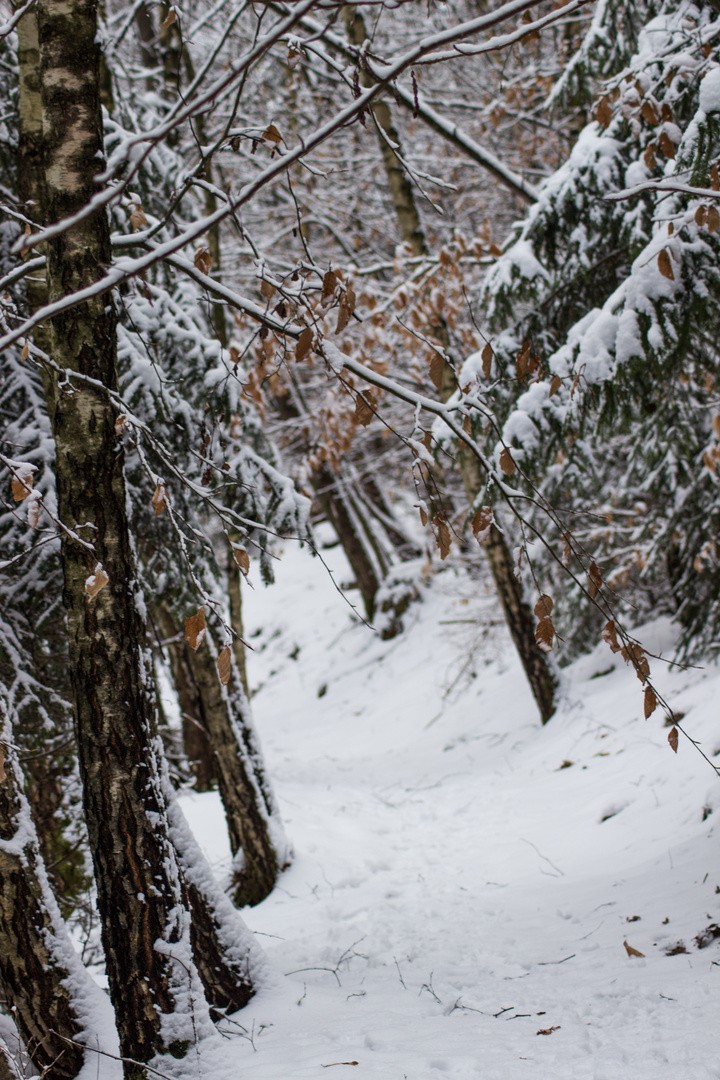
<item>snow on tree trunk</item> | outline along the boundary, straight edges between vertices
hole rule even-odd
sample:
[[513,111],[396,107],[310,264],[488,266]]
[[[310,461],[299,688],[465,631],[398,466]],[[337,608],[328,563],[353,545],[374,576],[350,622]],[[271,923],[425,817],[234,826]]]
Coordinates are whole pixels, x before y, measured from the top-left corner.
[[[28,802],[23,791],[18,756],[13,744],[12,727],[0,696],[0,748],[3,764],[0,774],[0,986],[32,1064],[50,1080],[73,1080],[83,1063],[84,1051],[77,1041],[83,1041],[84,1030],[93,1028],[84,1012],[90,1002],[101,1009],[104,996],[85,971],[66,933],[46,875]],[[15,1075],[0,1046],[0,1079]]]

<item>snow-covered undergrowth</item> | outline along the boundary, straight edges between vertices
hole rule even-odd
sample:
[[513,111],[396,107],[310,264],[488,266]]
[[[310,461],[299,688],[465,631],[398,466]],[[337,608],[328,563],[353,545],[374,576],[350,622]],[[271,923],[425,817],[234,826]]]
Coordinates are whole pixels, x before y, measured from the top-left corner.
[[[685,739],[673,755],[660,711],[643,721],[641,688],[635,675],[603,645],[567,670],[560,711],[541,729],[527,685],[487,588],[452,566],[435,575],[406,616],[406,634],[385,643],[355,619],[318,561],[291,547],[283,555],[274,588],[245,590],[250,679],[260,737],[296,856],[271,898],[243,914],[266,952],[269,974],[261,991],[227,1028],[226,1052],[243,1080],[299,1080],[326,1075],[408,1080],[439,1078],[498,1080],[703,1080],[720,1077],[715,1029],[720,978],[720,938],[700,949],[694,939],[720,920],[720,869],[715,831],[720,781]],[[715,700],[720,684],[718,668],[681,671],[653,662],[657,685],[710,757],[720,751]],[[189,795],[182,805],[218,873],[229,865],[222,814],[216,795]],[[662,620],[639,633],[647,649],[672,655],[673,629]],[[326,555],[340,581],[347,572],[337,548]],[[644,957],[627,954],[624,941]]]

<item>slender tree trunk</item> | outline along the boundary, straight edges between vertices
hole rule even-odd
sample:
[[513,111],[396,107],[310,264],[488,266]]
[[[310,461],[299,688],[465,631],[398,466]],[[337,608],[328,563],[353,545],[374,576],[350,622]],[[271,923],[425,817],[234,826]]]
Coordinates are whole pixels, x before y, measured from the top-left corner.
[[[0,985],[33,1065],[51,1080],[72,1080],[83,1064],[83,1049],[64,1040],[77,1040],[82,1030],[71,986],[74,976],[76,993],[83,989],[76,983],[80,962],[74,955],[72,944],[64,935],[61,919],[46,877],[27,801],[23,793],[17,754],[13,748],[12,731],[0,696],[0,761],[5,758],[0,773]],[[11,1067],[0,1050],[0,1079]]]
[[[535,639],[536,621],[528,604],[524,599],[522,585],[515,573],[515,563],[503,533],[493,524],[488,537],[483,546],[506,621],[540,713],[542,724],[546,723],[555,712],[558,681],[548,657],[539,647]],[[463,449],[460,453],[460,469],[467,498],[471,508],[484,485],[484,479],[476,458]]]
[[20,1080],[20,1075],[15,1066],[15,1062],[11,1053],[4,1041],[0,1037],[0,1080]]
[[235,662],[246,698],[250,699],[250,693],[247,672],[246,653],[243,641],[242,587],[239,567],[234,559],[232,546],[228,543],[227,550],[227,563],[228,595],[230,607],[230,621],[235,634],[232,643],[233,654]]
[[[135,602],[136,579],[127,518],[123,458],[114,429],[115,416],[106,393],[77,378],[72,391],[57,392],[53,426],[57,455],[56,469],[59,515],[75,535],[63,535],[62,556],[80,770],[111,999],[114,1004],[122,1055],[143,1063],[166,1052],[183,1057],[203,1025],[204,1004],[191,955],[189,898],[168,833],[166,805],[158,768],[162,753],[144,680],[143,628]],[[97,11],[93,0],[37,0],[49,221],[68,219],[92,198],[102,158]],[[112,300],[102,297],[83,303],[53,319],[53,354],[58,365],[116,390],[116,314]],[[94,285],[110,261],[109,224],[105,212],[98,212],[48,242],[49,300]],[[135,1080],[146,1073],[141,1066],[129,1065],[125,1072]]]
[[219,787],[227,822],[231,848],[235,861],[232,898],[238,907],[260,903],[272,890],[279,871],[286,862],[286,854],[275,803],[267,782],[251,719],[249,702],[244,693],[237,671],[233,672],[234,685],[224,688],[219,681],[216,666],[216,649],[209,634],[196,652],[189,650],[189,662],[202,704],[202,718],[214,753]]

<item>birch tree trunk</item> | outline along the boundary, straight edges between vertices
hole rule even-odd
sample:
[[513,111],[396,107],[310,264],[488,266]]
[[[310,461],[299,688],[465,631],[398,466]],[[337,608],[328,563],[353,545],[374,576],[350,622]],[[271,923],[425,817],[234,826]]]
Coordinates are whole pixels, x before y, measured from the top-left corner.
[[[144,677],[151,668],[143,653],[144,628],[135,602],[136,580],[128,523],[122,452],[114,429],[115,413],[103,388],[71,377],[55,395],[54,425],[59,516],[67,528],[61,551],[80,772],[96,882],[108,979],[123,1055],[140,1064],[125,1066],[127,1076],[146,1076],[142,1064],[165,1052],[183,1057],[207,1014],[191,952],[191,921],[188,892],[168,832],[167,810],[159,769],[163,754]],[[100,103],[97,9],[94,0],[38,0],[38,20],[48,221],[69,219],[92,199],[103,157]],[[108,296],[80,303],[52,320],[52,350],[59,367],[116,390],[116,308]],[[110,262],[109,222],[103,210],[74,224],[47,243],[49,301],[92,286]],[[247,1000],[247,987],[237,988],[238,1004]]]

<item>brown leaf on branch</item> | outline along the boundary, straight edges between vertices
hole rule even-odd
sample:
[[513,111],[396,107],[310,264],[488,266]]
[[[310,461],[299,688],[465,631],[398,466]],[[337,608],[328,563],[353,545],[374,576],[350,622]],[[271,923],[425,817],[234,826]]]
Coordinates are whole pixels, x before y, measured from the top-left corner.
[[29,341],[27,339],[24,344],[22,349],[20,358],[21,362],[25,362],[29,358],[30,348]]
[[643,159],[645,164],[649,171],[654,171],[657,165],[655,153],[655,143],[649,143],[643,154]]
[[598,594],[599,593],[603,583],[601,572],[594,561],[592,561],[589,568],[588,573],[589,584],[588,589],[589,595],[591,599],[595,599]]
[[219,677],[223,686],[227,686],[230,680],[232,671],[231,654],[231,649],[230,645],[225,645],[218,655],[216,663]]
[[151,501],[155,516],[160,515],[167,507],[167,492],[164,484],[161,483],[157,485]]
[[430,361],[429,372],[431,380],[438,391],[442,388],[443,377],[445,366],[445,360],[439,353],[434,353]]
[[622,648],[617,639],[616,627],[614,621],[609,620],[603,628],[601,635],[602,639],[609,647],[612,653],[616,653],[621,652]]
[[342,332],[350,322],[355,309],[356,299],[354,291],[349,285],[341,296],[339,306],[336,333]]
[[551,651],[553,647],[553,642],[555,634],[553,622],[550,616],[540,618],[535,633],[535,638],[536,642],[542,651],[547,652]]
[[93,574],[89,575],[85,582],[85,592],[90,598],[94,598],[109,582],[109,577],[100,563],[97,563],[94,570]]
[[369,425],[375,414],[375,408],[376,400],[371,391],[364,391],[363,395],[358,393],[355,403],[355,410],[354,417],[357,424],[364,427]]
[[114,427],[115,434],[118,436],[121,434],[127,422],[127,416],[123,414],[123,415],[118,416],[115,422]]
[[667,249],[663,248],[658,255],[657,262],[658,268],[662,276],[670,280],[674,280],[674,274],[669,253]]
[[542,594],[534,605],[534,614],[540,619],[550,616],[554,606],[552,598],[548,595]]
[[647,720],[657,707],[657,698],[653,689],[649,686],[647,686],[644,691],[644,716]]
[[194,258],[194,265],[196,269],[205,275],[208,275],[212,264],[212,260],[209,250],[205,247],[201,246],[196,252]]
[[606,95],[600,99],[595,110],[595,118],[602,128],[608,128],[613,116],[613,110],[610,98]]
[[623,944],[626,950],[628,957],[633,958],[631,957],[643,958],[645,954],[636,949],[628,944],[629,943],[624,939]]
[[490,379],[491,375],[492,363],[494,356],[493,350],[490,344],[486,343],[482,351],[481,357],[482,361],[482,370],[485,378]]
[[19,475],[11,480],[11,489],[13,498],[15,502],[21,502],[29,496],[33,487],[33,473],[28,469],[18,470]]
[[325,274],[323,280],[321,296],[321,301],[325,301],[333,297],[337,286],[337,276],[332,270],[328,270]]
[[133,231],[137,231],[148,226],[148,221],[141,204],[138,203],[133,205],[130,220]]
[[200,606],[195,615],[187,617],[184,621],[184,625],[185,639],[190,647],[195,651],[199,648],[204,639],[206,631],[206,622],[204,608]]
[[295,351],[295,356],[297,361],[302,361],[310,353],[313,343],[313,335],[311,330],[306,327],[301,333],[298,340]]
[[666,158],[671,159],[675,159],[675,145],[665,130],[660,135],[658,141],[659,148]]
[[518,353],[516,359],[516,371],[518,379],[521,383],[525,381],[528,374],[530,358],[530,341],[525,341],[521,349]]
[[699,205],[696,210],[694,217],[695,223],[700,227],[706,224],[708,207],[704,205]]
[[277,146],[282,141],[282,137],[279,131],[275,125],[272,122],[265,130],[262,137],[265,141],[269,142]]
[[240,548],[236,549],[233,549],[233,556],[234,560],[244,576],[248,575],[250,567],[250,561],[248,553],[245,549]]
[[177,21],[177,15],[175,9],[171,8],[168,13],[162,24],[162,29],[167,29]]
[[442,560],[446,559],[451,547],[451,533],[444,514],[440,512],[435,517],[433,521],[433,527],[435,531],[436,538]]
[[500,467],[503,473],[508,476],[512,475],[516,469],[515,463],[508,448],[504,447],[501,451],[499,461]]
[[720,228],[720,213],[714,204],[707,208],[707,225],[709,233],[716,233]]
[[475,514],[472,521],[471,526],[473,534],[478,543],[483,543],[489,535],[493,520],[493,512],[491,507],[484,506],[478,509]]
[[562,379],[557,374],[553,376],[550,384],[549,397],[554,396],[560,389],[562,385]]
[[673,726],[668,734],[668,742],[671,748],[675,754],[677,754],[678,744],[678,730],[676,726]]

